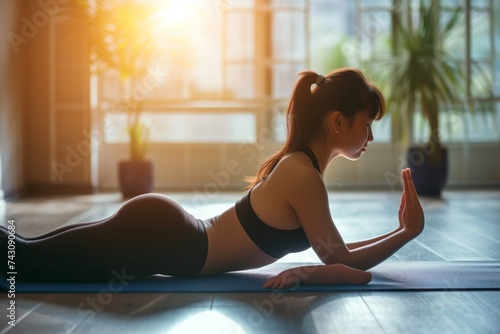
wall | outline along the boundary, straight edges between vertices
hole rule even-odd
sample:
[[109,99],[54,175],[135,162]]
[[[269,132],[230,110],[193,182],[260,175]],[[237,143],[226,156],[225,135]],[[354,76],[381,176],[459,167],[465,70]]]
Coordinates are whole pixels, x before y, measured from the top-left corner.
[[[48,182],[49,169],[49,140],[50,136],[49,127],[49,68],[48,63],[49,23],[39,26],[37,31],[25,46],[23,50],[26,54],[26,66],[28,71],[26,93],[27,100],[26,105],[26,122],[25,126],[26,138],[26,154],[29,161],[26,168],[27,181],[31,189],[38,184],[42,184]],[[41,12],[41,8],[39,8],[35,1],[30,0],[27,4],[26,13],[26,17],[32,20],[35,14]]]
[[[260,144],[205,144],[151,144],[148,158],[154,162],[155,187],[157,191],[185,190],[212,196],[224,191],[240,191],[247,185],[241,180],[245,177],[254,175],[257,164],[268,156],[280,149],[280,145],[267,142],[264,137]],[[348,190],[355,189],[360,190],[373,189],[395,191],[401,189],[400,172],[407,164],[407,154],[405,149],[398,149],[387,143],[372,143],[358,161],[351,161],[341,158],[334,161],[325,172],[324,181],[329,189]],[[469,143],[468,145],[455,143],[447,145],[449,153],[449,164],[447,189],[470,188],[500,188],[500,146],[495,143]],[[124,144],[108,144],[101,147],[100,162],[100,188],[104,190],[118,191],[117,163],[128,157],[128,147]]]
[[[0,36],[8,36],[12,32],[26,39],[14,51],[7,38],[2,38],[0,50],[0,178],[1,189],[8,195],[14,195],[25,189],[36,191],[59,186],[76,186],[77,190],[90,185],[89,164],[88,159],[74,168],[70,174],[65,174],[64,182],[57,182],[51,166],[54,161],[65,163],[66,147],[76,148],[78,144],[87,140],[81,133],[91,128],[84,107],[73,108],[74,104],[60,105],[59,116],[55,116],[57,108],[50,104],[55,92],[51,91],[50,42],[50,23],[44,24],[42,13],[47,13],[38,0],[0,0]],[[242,152],[238,146],[225,145],[209,147],[187,144],[183,145],[153,145],[151,157],[155,162],[157,190],[176,189],[211,191],[215,183],[218,191],[240,189],[246,184],[241,182],[242,177],[252,174],[258,161],[277,149],[271,144],[262,149],[260,145],[253,149],[257,155],[250,159],[251,155]],[[387,189],[389,185],[384,174],[397,175],[400,163],[399,154],[395,154],[386,146],[373,144],[360,162],[340,161],[330,169],[325,178],[329,187],[359,188],[369,186]],[[500,186],[500,158],[498,144],[470,145],[468,152],[461,144],[451,147],[450,187],[469,186]],[[117,190],[116,162],[127,155],[126,145],[118,145],[101,154],[101,188]],[[241,167],[226,186],[226,180],[214,179],[214,175],[222,175],[227,169],[227,161],[235,160]],[[34,19],[42,20],[33,31],[25,27]],[[61,70],[75,69],[74,61],[66,61]],[[75,87],[82,80],[66,82],[62,87]],[[63,101],[77,91],[70,91],[61,95]],[[72,80],[75,76],[61,75]],[[60,50],[74,49],[64,47]],[[84,86],[82,96],[86,94]],[[58,142],[54,146],[55,137]],[[63,10],[64,4],[58,9]]]
[[[64,20],[72,4],[66,0],[56,0],[50,1],[31,0],[25,1],[24,16],[35,27],[21,51],[25,54],[25,65],[28,78],[25,91],[26,108],[25,115],[26,120],[24,128],[26,161],[30,161],[25,165],[26,189],[29,193],[47,193],[88,192],[92,191],[89,172],[90,158],[86,156],[72,156],[69,165],[67,160],[68,150],[75,149],[80,142],[87,143],[83,133],[90,128],[90,112],[88,92],[89,76],[88,53],[84,39],[85,31],[75,20]],[[72,171],[65,174],[63,178],[57,176],[57,167]]]
[[17,30],[23,13],[22,2],[15,0],[2,0],[0,6],[0,36],[2,36],[0,50],[0,158],[0,188],[6,197],[14,196],[20,193],[26,184],[24,169],[25,164],[24,151],[25,144],[23,126],[25,119],[25,70],[24,61],[26,53],[17,51],[12,46],[8,38],[9,34]]

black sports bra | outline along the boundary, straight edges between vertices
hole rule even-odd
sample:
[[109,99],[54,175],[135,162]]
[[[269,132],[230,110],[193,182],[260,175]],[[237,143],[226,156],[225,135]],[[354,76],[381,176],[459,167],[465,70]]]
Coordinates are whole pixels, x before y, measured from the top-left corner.
[[[280,258],[292,252],[299,252],[309,248],[311,246],[302,227],[297,229],[289,230],[276,229],[263,222],[256,214],[251,206],[250,197],[251,190],[237,201],[235,207],[238,218],[242,226],[248,235],[259,248],[267,254],[275,258]],[[312,150],[308,146],[298,150],[308,155],[316,169],[320,171],[318,162]]]

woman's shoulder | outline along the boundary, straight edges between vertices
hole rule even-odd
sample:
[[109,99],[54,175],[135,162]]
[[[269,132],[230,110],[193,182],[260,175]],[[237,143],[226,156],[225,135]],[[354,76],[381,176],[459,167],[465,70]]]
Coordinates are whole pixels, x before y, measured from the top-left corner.
[[276,167],[276,170],[279,170],[284,173],[300,174],[305,173],[309,175],[319,176],[319,174],[312,163],[311,159],[303,152],[297,151],[289,154],[282,158]]
[[284,183],[285,188],[293,188],[297,187],[302,188],[305,184],[316,185],[324,187],[324,184],[321,176],[313,165],[309,157],[304,152],[292,152],[281,159],[273,171],[270,176],[281,183]]
[[308,156],[300,152],[294,152],[282,158],[271,173],[263,180],[253,188],[251,201],[253,209],[259,217],[273,227],[281,229],[293,229],[302,226],[297,214],[301,207],[308,207],[309,201],[314,201],[325,202],[322,200],[326,195],[326,189],[321,176],[314,167]]

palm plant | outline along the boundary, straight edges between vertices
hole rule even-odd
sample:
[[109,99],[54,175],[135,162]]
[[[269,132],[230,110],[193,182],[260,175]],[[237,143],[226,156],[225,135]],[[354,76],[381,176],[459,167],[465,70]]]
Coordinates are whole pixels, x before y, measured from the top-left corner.
[[[383,68],[386,69],[382,82],[387,84],[386,90],[388,94],[387,103],[392,119],[393,138],[404,143],[409,143],[411,138],[411,127],[415,112],[421,112],[431,131],[426,145],[432,147],[431,154],[431,160],[439,163],[439,158],[442,145],[440,134],[439,117],[443,106],[447,106],[457,110],[468,109],[471,113],[475,110],[467,97],[466,78],[464,61],[459,59],[445,48],[450,39],[460,26],[460,20],[463,15],[463,8],[455,7],[444,24],[440,22],[439,1],[433,0],[427,5],[421,0],[419,10],[419,21],[417,27],[412,26],[411,14],[409,10],[405,25],[399,20],[394,21],[394,31],[397,36],[393,36],[397,43],[393,48],[394,52],[390,61],[383,64]],[[485,76],[480,79],[482,87],[491,87]]]
[[[170,28],[167,15],[159,9],[166,5],[166,1],[122,0],[106,0],[90,2],[89,0],[75,0],[80,6],[79,13],[84,12],[89,30],[89,40],[91,48],[91,62],[93,70],[98,74],[112,70],[118,75],[121,83],[121,96],[114,106],[115,111],[125,111],[127,116],[127,129],[129,137],[130,160],[119,161],[118,168],[119,184],[125,199],[144,193],[151,192],[153,188],[153,162],[145,160],[150,130],[141,117],[145,96],[148,91],[156,87],[150,83],[152,74],[151,67],[156,60],[165,63],[179,63],[186,66],[186,42],[178,32],[183,30]],[[155,77],[156,84],[160,83]]]
[[[465,62],[447,49],[452,43],[460,30],[464,10],[457,6],[452,9],[444,22],[440,22],[440,9],[439,0],[420,1],[418,23],[415,27],[412,21],[413,15],[410,7],[404,20],[399,9],[393,16],[392,55],[371,69],[379,73],[379,78],[387,95],[387,106],[392,122],[392,137],[394,141],[409,145],[412,138],[412,130],[415,114],[419,112],[429,129],[429,136],[424,146],[408,146],[408,166],[412,169],[415,186],[419,195],[440,196],[446,182],[448,171],[447,149],[443,147],[440,134],[440,117],[456,112],[493,111],[491,105],[484,103],[477,108],[469,94]],[[492,85],[485,74],[478,70],[479,75],[471,82],[470,91],[491,96]]]
[[88,22],[91,51],[91,62],[96,73],[101,73],[108,70],[114,70],[118,73],[122,86],[122,92],[120,100],[115,104],[115,109],[127,111],[127,129],[130,141],[130,159],[134,161],[143,160],[146,152],[149,136],[149,129],[141,119],[142,108],[144,96],[134,96],[134,90],[147,74],[148,67],[165,51],[164,44],[156,38],[154,16],[156,10],[155,5],[144,1],[130,0],[111,0],[98,2],[96,6],[91,6],[86,0],[80,2],[84,7]]

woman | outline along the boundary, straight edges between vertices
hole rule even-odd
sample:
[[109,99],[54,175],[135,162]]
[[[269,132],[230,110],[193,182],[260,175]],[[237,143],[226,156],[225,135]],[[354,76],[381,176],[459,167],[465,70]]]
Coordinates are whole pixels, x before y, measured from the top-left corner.
[[[325,265],[307,266],[288,270],[268,280],[263,287],[270,288],[285,288],[301,282],[305,284],[367,284],[372,274],[364,271],[385,260],[421,232],[424,226],[423,213],[408,169],[402,172],[404,187],[399,214],[399,227],[388,233],[369,240],[348,244],[344,243],[331,217],[327,193],[322,176],[329,163],[339,155],[352,160],[358,159],[373,139],[371,123],[384,115],[385,102],[381,92],[356,69],[341,69],[330,73],[324,77],[313,72],[302,72],[292,94],[287,113],[288,138],[282,149],[263,163],[251,183],[249,191],[232,207],[216,217],[203,221],[192,216],[170,198],[157,194],[141,195],[125,203],[116,214],[102,221],[92,223],[67,226],[31,239],[16,235],[16,268],[18,280],[43,281],[85,281],[108,280],[115,271],[134,277],[162,274],[183,277],[209,275],[264,266],[291,252],[302,251],[312,246]],[[1,244],[6,245],[8,231],[3,229]],[[3,274],[8,271],[3,263]]]

